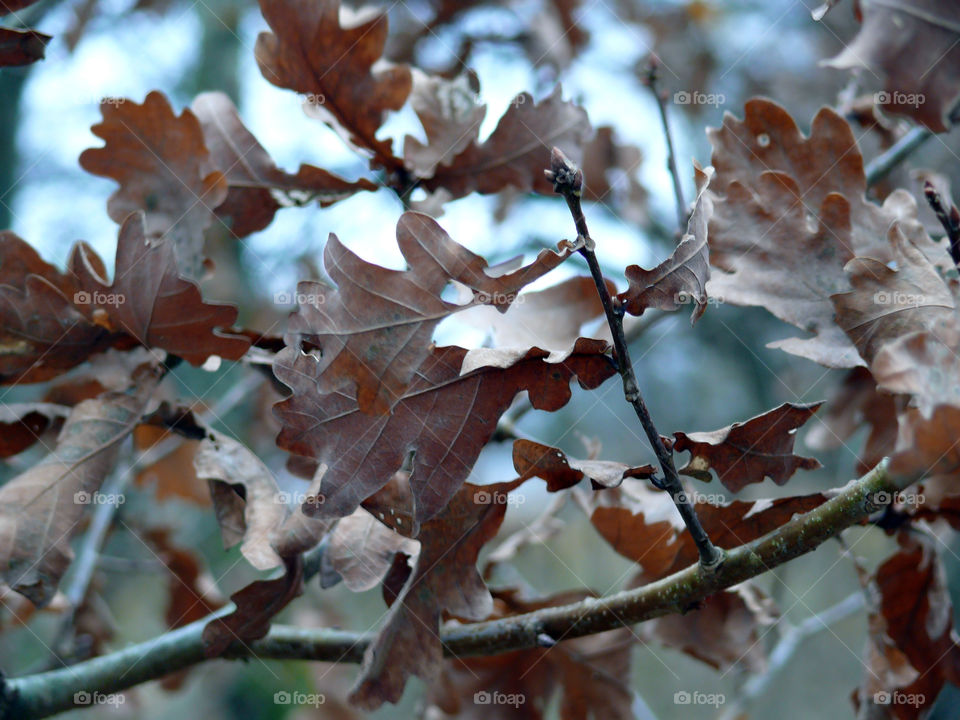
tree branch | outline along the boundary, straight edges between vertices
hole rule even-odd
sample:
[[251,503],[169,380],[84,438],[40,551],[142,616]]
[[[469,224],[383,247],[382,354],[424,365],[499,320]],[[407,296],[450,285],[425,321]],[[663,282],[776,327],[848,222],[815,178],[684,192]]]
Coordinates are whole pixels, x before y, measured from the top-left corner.
[[564,196],[574,220],[578,234],[579,252],[585,257],[596,286],[613,338],[619,374],[622,378],[625,398],[633,407],[659,461],[664,477],[657,485],[669,492],[699,551],[701,565],[708,570],[715,569],[723,560],[723,554],[712,543],[702,526],[678,476],[671,451],[667,450],[644,402],[633,368],[623,328],[623,308],[611,298],[594,251],[595,244],[590,235],[583,212],[580,198],[583,181],[582,171],[571,163],[558,148],[554,148],[551,155],[551,169],[544,172],[554,184],[555,191]]
[[884,178],[900,163],[932,137],[934,133],[923,127],[914,127],[889,148],[867,164],[865,168],[866,181],[868,188]]
[[[567,640],[649,620],[666,614],[686,612],[710,595],[759,575],[810,551],[880,508],[876,500],[890,497],[917,479],[891,477],[886,459],[860,479],[850,483],[828,501],[754,541],[727,551],[724,563],[711,573],[697,564],[645,586],[601,598],[589,598],[579,602],[486,622],[448,627],[440,632],[446,656],[489,655],[539,646],[541,635]],[[205,661],[201,631],[210,620],[231,612],[230,604],[210,616],[156,638],[63,669],[5,680],[0,697],[0,720],[36,720],[72,708],[76,692],[114,693]],[[264,639],[249,644],[232,646],[224,657],[234,659],[253,657],[281,660],[292,659],[359,663],[374,635],[331,629],[310,629],[275,625]]]
[[655,55],[649,61],[645,78],[646,83],[655,97],[657,103],[668,150],[667,167],[672,178],[675,197],[679,231],[681,236],[686,228],[688,215],[687,208],[683,195],[681,182],[676,159],[676,154],[666,112],[666,99],[657,84],[658,77],[657,73],[659,65]]

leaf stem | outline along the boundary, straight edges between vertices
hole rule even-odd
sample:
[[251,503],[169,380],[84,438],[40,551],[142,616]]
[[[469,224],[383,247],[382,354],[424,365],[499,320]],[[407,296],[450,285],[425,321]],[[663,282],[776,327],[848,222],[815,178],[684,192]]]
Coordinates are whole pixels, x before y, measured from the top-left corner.
[[667,116],[666,107],[666,97],[657,85],[658,77],[657,73],[659,64],[655,56],[649,60],[645,77],[645,83],[650,89],[657,103],[668,150],[667,166],[672,179],[675,196],[678,224],[681,237],[686,227],[688,215],[687,206],[684,199],[681,182],[676,159],[676,154]]
[[678,476],[671,451],[666,448],[642,397],[630,357],[623,326],[623,307],[610,296],[594,251],[595,243],[591,238],[583,212],[580,198],[583,181],[582,170],[574,166],[559,149],[554,148],[551,155],[551,169],[546,172],[548,178],[554,183],[555,191],[563,195],[573,218],[578,234],[579,251],[585,258],[596,286],[613,339],[618,370],[622,379],[625,398],[633,407],[659,462],[664,478],[658,484],[670,494],[697,547],[703,569],[714,570],[723,562],[723,552],[713,544],[702,526]]

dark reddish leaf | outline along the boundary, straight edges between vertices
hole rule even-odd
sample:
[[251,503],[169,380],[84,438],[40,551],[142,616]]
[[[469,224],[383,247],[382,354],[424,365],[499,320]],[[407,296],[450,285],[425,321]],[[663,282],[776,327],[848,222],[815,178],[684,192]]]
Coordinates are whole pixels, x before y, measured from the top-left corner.
[[472,192],[497,193],[510,186],[522,191],[552,193],[552,184],[543,176],[543,168],[548,167],[551,148],[557,146],[574,157],[580,157],[582,146],[591,132],[586,112],[578,106],[562,100],[559,85],[550,96],[535,104],[531,95],[523,93],[515,98],[491,135],[481,144],[479,140],[479,125],[471,126],[471,143],[447,164],[438,165],[432,176],[424,179],[420,185],[431,191],[444,190],[446,199],[462,197]]
[[200,122],[188,108],[177,117],[164,95],[155,91],[148,94],[142,105],[123,99],[101,104],[103,122],[92,127],[92,132],[105,141],[104,147],[87,149],[80,155],[80,164],[87,172],[115,179],[121,186],[110,198],[107,205],[109,215],[116,223],[123,223],[132,211],[145,211],[146,236],[153,241],[166,237],[172,240],[182,273],[190,277],[199,277],[202,271],[204,232],[213,219],[213,211],[227,197],[227,180],[217,169],[206,146]]
[[41,440],[44,433],[53,427],[61,425],[63,419],[69,415],[70,408],[62,405],[47,403],[1,403],[0,408],[0,458],[10,457],[19,453]]
[[243,237],[267,227],[278,209],[284,206],[305,204],[315,199],[324,208],[361,190],[375,191],[377,186],[364,178],[352,183],[313,165],[301,165],[295,176],[280,170],[263,147],[243,124],[232,101],[222,92],[208,92],[196,97],[190,107],[201,123],[206,146],[209,150],[212,165],[226,177],[229,188],[226,198],[216,209],[217,215],[226,221],[235,237]]
[[46,45],[53,37],[33,30],[19,30],[0,26],[0,66],[20,66],[30,64],[44,58]]
[[317,392],[313,376],[278,364],[275,368],[278,377],[291,386],[294,394],[274,408],[284,427],[277,441],[282,448],[327,466],[323,481],[324,502],[318,510],[328,516],[349,516],[361,502],[382,487],[413,453],[413,490],[417,523],[433,518],[454,495],[467,476],[482,448],[491,439],[498,419],[521,390],[527,390],[533,408],[551,411],[561,408],[571,397],[569,382],[575,376],[582,387],[592,390],[615,372],[602,341],[580,340],[572,354],[559,364],[545,362],[546,352],[534,349],[508,369],[486,368],[461,376],[460,371],[466,350],[454,347],[435,348],[419,369],[408,390],[387,416],[363,414],[354,399],[343,392],[324,395]]
[[[347,392],[358,399],[361,412],[381,415],[389,411],[406,392],[417,368],[428,357],[433,330],[445,316],[470,306],[448,303],[439,295],[452,279],[473,289],[475,303],[492,304],[504,312],[520,288],[550,271],[571,254],[567,244],[558,252],[543,250],[532,264],[496,278],[486,273],[487,262],[452,240],[434,220],[423,214],[409,212],[400,217],[397,227],[397,242],[410,267],[404,271],[388,270],[360,259],[331,234],[324,253],[325,268],[338,287],[334,289],[318,282],[300,282],[297,292],[307,299],[289,321],[290,346],[278,355],[275,370],[277,377],[292,387],[303,388],[308,378],[319,394]],[[311,346],[320,346],[323,355],[308,352]]]
[[[483,620],[493,612],[492,598],[475,565],[482,546],[494,537],[503,520],[507,505],[507,494],[523,481],[485,486],[463,485],[440,514],[423,524],[419,532],[420,552],[375,639],[367,649],[357,682],[349,698],[361,708],[373,710],[385,702],[398,702],[409,675],[415,674],[429,682],[438,676],[442,665],[442,647],[439,637],[440,618],[443,612],[468,620]],[[400,534],[410,535],[414,528],[413,499],[410,486],[397,478],[365,506]]]
[[907,116],[936,132],[945,132],[951,124],[947,117],[960,93],[960,6],[949,0],[898,0],[894,2],[858,2],[855,7],[862,26],[857,35],[840,54],[825,63],[838,68],[865,68],[872,76],[884,78],[884,91],[877,94],[877,103],[886,111]]
[[690,462],[678,471],[705,481],[711,480],[710,470],[714,470],[720,482],[735,493],[749,484],[762,482],[768,476],[778,485],[783,485],[800,468],[810,470],[822,467],[816,459],[797,456],[793,453],[796,431],[821,407],[821,403],[797,404],[787,403],[742,423],[737,423],[715,431],[692,433],[675,432],[674,450],[691,452]]
[[691,325],[705,312],[707,304],[706,282],[709,278],[708,222],[712,213],[712,202],[705,192],[711,175],[697,168],[698,194],[694,208],[687,225],[687,232],[670,257],[651,270],[646,270],[636,265],[627,266],[625,273],[629,284],[628,289],[618,297],[628,313],[640,316],[648,307],[669,311],[676,310],[685,305],[692,304]]
[[538,477],[546,481],[548,492],[556,492],[576,484],[585,477],[589,478],[594,489],[617,487],[626,478],[648,478],[655,474],[655,468],[650,465],[633,467],[617,462],[597,460],[580,460],[567,455],[557,448],[519,438],[513,445],[513,462],[515,470],[523,478]]
[[960,470],[960,408],[950,405],[941,405],[934,408],[929,418],[918,410],[910,410],[900,415],[900,431],[896,447],[897,451],[891,458],[890,471],[894,474],[918,479],[923,476],[951,476],[955,478]]
[[391,141],[375,139],[386,111],[401,109],[410,93],[412,84],[410,70],[404,66],[372,67],[381,57],[387,37],[387,14],[378,14],[356,26],[344,27],[340,24],[340,0],[260,0],[261,11],[272,31],[259,34],[254,51],[262,74],[271,83],[306,95],[305,109],[331,126],[350,144],[373,152],[378,161],[399,165],[400,161],[392,158]]
[[250,347],[248,338],[220,330],[232,326],[237,316],[237,308],[231,305],[205,303],[196,283],[181,276],[172,245],[164,241],[153,241],[146,237],[143,213],[137,213],[127,218],[120,228],[113,284],[108,284],[102,271],[102,262],[84,242],[76,245],[68,262],[79,289],[75,301],[102,322],[106,321],[112,330],[125,332],[147,347],[159,347],[184,358],[193,365],[201,365],[211,354],[236,361]]
[[255,581],[232,595],[231,599],[237,607],[229,615],[213,620],[204,627],[203,634],[204,653],[207,658],[217,657],[223,654],[234,641],[245,643],[264,637],[269,631],[271,619],[303,591],[303,564],[301,554],[284,558],[285,574],[279,578]]

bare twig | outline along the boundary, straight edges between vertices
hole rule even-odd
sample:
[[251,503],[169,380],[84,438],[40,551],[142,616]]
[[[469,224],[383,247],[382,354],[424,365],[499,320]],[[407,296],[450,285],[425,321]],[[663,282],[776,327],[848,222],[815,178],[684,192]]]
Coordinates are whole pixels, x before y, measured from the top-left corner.
[[750,677],[740,690],[732,704],[726,708],[720,720],[732,720],[739,717],[743,717],[746,707],[750,701],[761,696],[767,689],[774,678],[787,664],[805,640],[829,628],[833,625],[855,614],[864,608],[865,602],[864,593],[858,590],[834,605],[821,612],[806,618],[799,625],[791,625],[783,633],[780,639],[770,654],[768,666],[764,672]]
[[667,116],[666,107],[666,96],[657,85],[659,62],[655,56],[648,62],[645,80],[656,100],[658,106],[668,151],[667,166],[672,178],[676,204],[679,231],[681,237],[687,225],[687,206],[684,200],[681,182],[676,159],[676,154]]
[[960,211],[953,203],[951,198],[943,198],[930,181],[926,181],[924,185],[924,192],[927,200],[946,232],[949,244],[949,251],[954,264],[960,267]]
[[934,135],[931,131],[923,127],[914,127],[889,148],[866,165],[865,170],[867,186],[869,187],[880,181],[905,159]]
[[[699,563],[648,585],[602,598],[591,598],[575,603],[476,624],[447,626],[440,632],[446,656],[489,655],[539,646],[541,635],[568,640],[687,610],[710,595],[754,577],[809,552],[878,509],[877,502],[918,479],[891,477],[885,460],[860,479],[847,485],[828,501],[762,537],[727,552],[725,562],[714,572],[704,572]],[[0,719],[33,720],[73,708],[75,693],[95,691],[111,694],[203,662],[202,630],[211,619],[230,612],[230,604],[213,615],[160,636],[66,668],[19,678],[0,679]],[[359,663],[373,635],[332,629],[301,628],[275,625],[266,637],[249,645],[233,645],[224,656],[234,659],[255,656],[265,659],[296,659]]]
[[677,474],[671,451],[667,450],[644,402],[631,362],[623,327],[623,308],[611,298],[594,251],[595,244],[590,235],[583,212],[580,198],[583,181],[582,171],[571,163],[558,148],[554,148],[551,155],[551,169],[545,172],[554,185],[555,191],[564,196],[574,220],[578,235],[579,252],[585,257],[596,285],[613,338],[618,370],[623,382],[624,396],[634,409],[659,461],[664,477],[658,485],[669,492],[698,549],[702,566],[706,569],[716,569],[723,560],[723,553],[710,540],[702,526]]

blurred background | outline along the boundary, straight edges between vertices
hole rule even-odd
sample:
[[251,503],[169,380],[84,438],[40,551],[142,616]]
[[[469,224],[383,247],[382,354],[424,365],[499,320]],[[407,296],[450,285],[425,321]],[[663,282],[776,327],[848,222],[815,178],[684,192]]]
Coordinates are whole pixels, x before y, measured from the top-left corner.
[[[450,76],[469,68],[489,109],[480,136],[485,137],[520,91],[542,98],[561,82],[564,96],[585,106],[593,126],[610,125],[626,159],[606,201],[584,206],[606,275],[622,288],[627,263],[651,267],[668,255],[675,241],[676,212],[658,106],[644,80],[648,61],[655,52],[687,201],[694,197],[692,158],[708,166],[711,152],[704,129],[721,123],[725,112],[741,116],[745,99],[763,94],[782,104],[806,131],[818,107],[832,105],[848,116],[868,161],[909,129],[907,122],[866,111],[862,99],[878,88],[879,80],[819,66],[854,36],[858,27],[849,2],[842,2],[820,22],[812,20],[813,2],[788,0],[729,1],[527,0],[484,2],[410,1],[373,3],[389,13],[391,32],[386,58]],[[54,36],[42,63],[0,70],[0,228],[10,228],[60,267],[77,239],[89,242],[111,266],[118,231],[104,207],[116,184],[81,171],[76,158],[101,142],[90,133],[104,97],[141,101],[154,88],[165,93],[179,113],[200,91],[221,90],[233,98],[245,123],[283,169],[292,170],[305,161],[349,178],[376,177],[331,129],[303,114],[298,96],[263,80],[252,53],[257,34],[267,28],[256,4],[243,0],[45,0],[8,19]],[[224,552],[205,486],[191,485],[191,450],[187,447],[140,469],[128,489],[77,622],[88,655],[164,632],[173,563],[221,600],[257,577],[235,548]],[[646,319],[632,349],[641,385],[661,434],[717,429],[779,405],[831,398],[843,375],[765,346],[797,332],[762,311],[718,304],[692,328],[685,312]],[[268,228],[239,241],[212,233],[207,242],[217,273],[203,282],[207,299],[238,303],[243,326],[279,335],[291,307],[273,301],[303,279],[323,277],[321,252],[330,232],[365,259],[393,268],[404,267],[393,232],[404,205],[387,188],[359,194],[325,209],[315,205],[282,210]],[[127,694],[125,704],[71,715],[152,718],[366,718],[342,704],[356,667],[254,661],[204,663],[180,678],[174,691],[152,682]],[[852,717],[851,692],[861,680],[866,617],[861,610],[809,638],[785,667],[745,708],[751,718]],[[561,198],[504,193],[453,200],[438,219],[453,238],[494,263],[554,245],[575,232]],[[632,565],[609,549],[573,502],[557,512],[565,527],[543,544],[527,546],[492,578],[492,586],[521,586],[542,594],[585,587],[604,595],[621,589],[633,575]],[[584,458],[590,441],[601,441],[600,457],[637,465],[654,459],[616,380],[592,393],[576,390],[574,400],[558,413],[525,412],[517,423],[521,434]],[[279,397],[247,367],[226,365],[215,369],[177,368],[174,381],[180,397],[210,411],[214,428],[247,442],[291,489],[300,481],[285,474],[269,407]],[[725,708],[674,705],[675,691],[723,692],[729,702],[743,692],[747,674],[739,667],[717,671],[680,652],[641,643],[634,652],[635,709],[638,717],[718,717]],[[766,629],[760,644],[771,649],[785,630],[858,591],[856,571],[837,541],[758,580],[780,606],[782,621]],[[385,610],[379,589],[355,596],[341,585],[324,591],[314,581],[279,620],[309,626],[372,630]],[[49,667],[60,618],[51,611],[16,620],[8,597],[0,614],[0,669],[11,676]],[[811,450],[801,434],[797,452],[818,457],[824,468],[795,476],[784,489],[767,482],[740,493],[743,499],[826,490],[852,479],[865,431],[838,448]],[[923,169],[957,179],[957,133],[935,137],[874,191],[878,200],[895,187],[906,187],[924,205],[914,170]],[[509,442],[486,448],[470,480],[486,484],[513,478]],[[501,538],[531,522],[549,500],[528,482],[524,504],[510,506]],[[844,538],[870,566],[890,551],[892,541],[878,532],[853,529]],[[421,711],[422,684],[412,680],[400,706],[386,706],[369,717],[408,718]],[[379,137],[424,136],[410,107],[390,116]],[[451,318],[438,330],[437,342],[477,345],[485,338]],[[327,702],[318,709],[275,704],[275,691],[324,692]],[[588,271],[578,256],[533,286],[533,290]],[[43,387],[5,388],[3,402],[41,398]],[[4,462],[7,477],[36,461],[32,451]],[[957,690],[948,686],[933,717],[946,719]],[[952,591],[957,589],[958,556],[946,553]],[[701,491],[733,497],[720,486],[695,484]],[[138,437],[144,447],[157,438]]]

